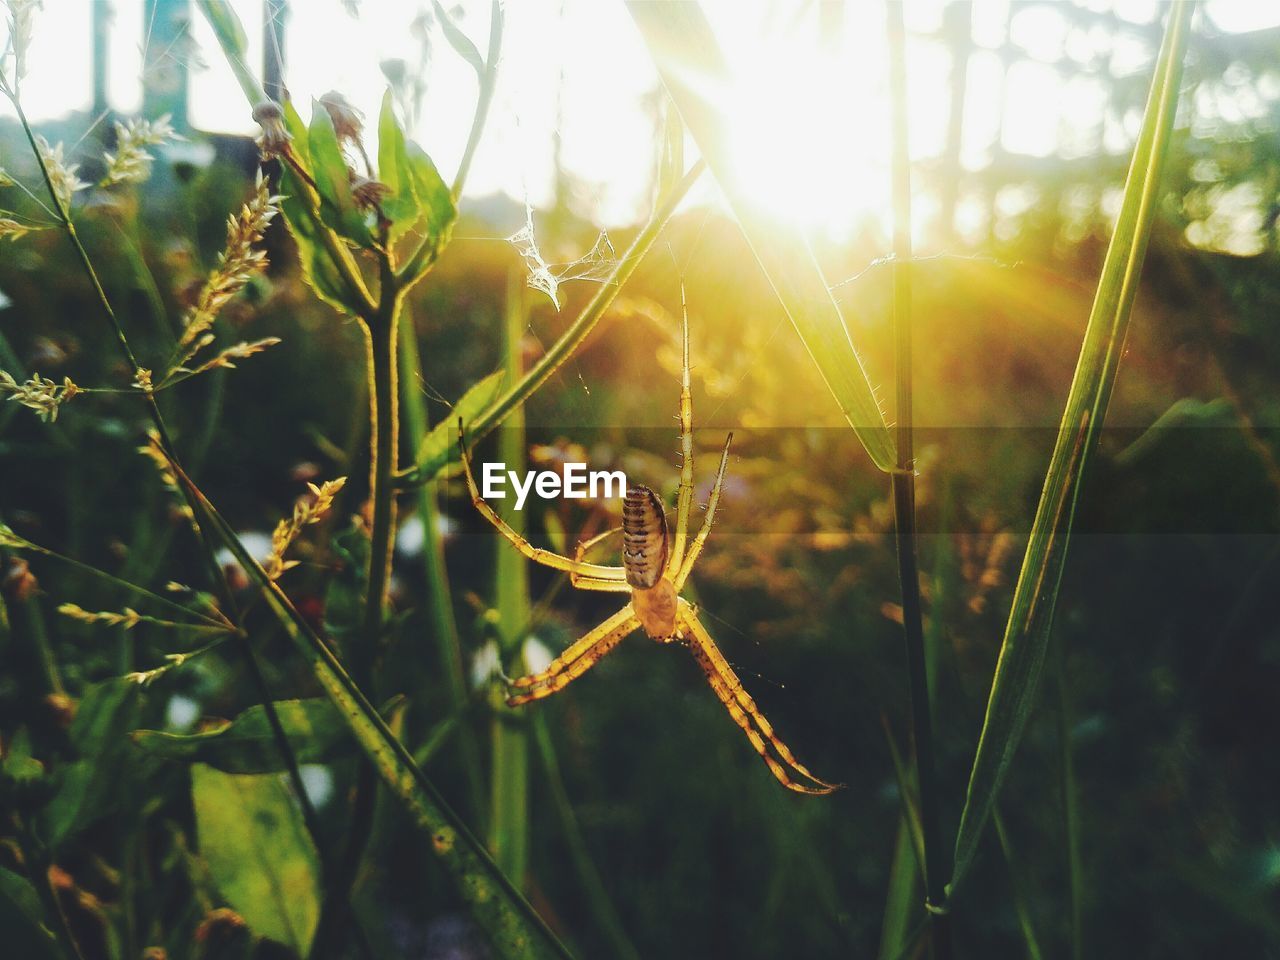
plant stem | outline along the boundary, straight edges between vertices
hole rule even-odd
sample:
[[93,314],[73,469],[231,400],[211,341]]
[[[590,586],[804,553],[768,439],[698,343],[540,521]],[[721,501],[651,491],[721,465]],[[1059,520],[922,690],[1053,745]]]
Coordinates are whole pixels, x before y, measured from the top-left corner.
[[484,70],[477,72],[478,91],[477,103],[465,148],[451,190],[455,202],[460,198],[485,126],[496,85],[503,30],[504,15],[498,0],[493,0],[491,7],[491,20],[489,41]]
[[[506,706],[503,687],[495,682],[490,689],[492,762],[490,806],[491,814],[490,845],[497,863],[518,887],[522,887],[527,867],[528,849],[528,713]],[[518,676],[525,672],[523,649],[530,621],[529,564],[514,550],[500,549],[495,561],[495,587],[501,664],[507,675]],[[514,382],[522,372],[522,349],[525,315],[522,279],[513,271],[509,274],[506,297],[504,366],[508,382]],[[498,438],[500,460],[519,473],[526,466],[524,407],[513,410]],[[525,514],[507,507],[498,507],[505,521],[522,536],[526,528]]]
[[915,749],[925,864],[926,908],[930,915],[932,955],[939,960],[951,957],[950,923],[946,911],[946,867],[942,861],[936,775],[927,664],[925,652],[918,566],[913,443],[911,298],[911,192],[908,141],[905,51],[905,31],[901,4],[890,2],[887,7],[892,116],[893,226],[894,265],[893,270],[896,390],[896,469],[891,475],[897,551],[910,689],[913,741]]
[[[460,638],[454,612],[448,573],[439,529],[438,490],[434,480],[421,485],[416,491],[417,511],[423,530],[423,557],[427,596],[426,606],[431,632],[439,658],[439,668],[447,687],[451,710],[456,714],[464,710],[468,702],[468,692]],[[416,449],[429,432],[430,424],[425,403],[417,384],[421,371],[416,331],[406,308],[400,320],[401,403],[410,447]],[[478,819],[484,807],[484,780],[478,743],[472,725],[462,724],[458,734],[458,746],[464,770],[471,813]]]
[[[369,564],[361,636],[356,646],[344,652],[356,685],[374,695],[377,667],[384,642],[383,631],[385,607],[394,551],[395,505],[394,476],[398,458],[399,406],[397,356],[400,299],[390,256],[382,256],[382,286],[377,310],[361,321],[366,334],[370,432],[370,499],[372,507]],[[359,762],[346,842],[328,882],[320,922],[313,948],[313,957],[338,956],[344,943],[344,925],[350,914],[350,897],[371,832],[378,784],[377,772],[368,758]]]
[[382,305],[375,320],[368,325],[368,344],[371,447],[370,478],[370,496],[372,504],[371,543],[368,583],[363,622],[363,649],[352,656],[358,683],[367,682],[381,642],[382,624],[391,569],[395,520],[395,501],[394,478],[398,454],[398,429],[397,313],[394,296],[384,291],[384,301],[390,296],[393,305]]

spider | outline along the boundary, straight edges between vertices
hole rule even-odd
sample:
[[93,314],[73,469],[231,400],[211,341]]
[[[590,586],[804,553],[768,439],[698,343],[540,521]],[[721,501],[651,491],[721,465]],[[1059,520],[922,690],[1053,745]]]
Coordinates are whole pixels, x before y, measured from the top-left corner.
[[[472,470],[460,420],[461,461],[474,507],[523,555],[534,562],[568,573],[572,585],[583,590],[631,594],[628,604],[572,644],[542,671],[508,681],[513,692],[505,702],[513,708],[551,695],[575,681],[639,627],[656,642],[685,644],[720,700],[782,786],[800,793],[823,796],[839,788],[814,776],[780,740],[698,618],[696,607],[679,595],[705,543],[715,515],[726,470],[732,434],[726,440],[702,525],[692,541],[688,535],[693,490],[692,407],[690,394],[688,312],[682,321],[683,367],[679,414],[683,460],[678,490],[674,537],[670,534],[663,505],[656,493],[644,485],[630,485],[624,498],[622,526],[579,543],[573,559],[534,546],[508,525],[481,497]],[[622,566],[607,566],[583,561],[588,550],[620,531],[623,535]],[[791,778],[794,772],[809,783]]]

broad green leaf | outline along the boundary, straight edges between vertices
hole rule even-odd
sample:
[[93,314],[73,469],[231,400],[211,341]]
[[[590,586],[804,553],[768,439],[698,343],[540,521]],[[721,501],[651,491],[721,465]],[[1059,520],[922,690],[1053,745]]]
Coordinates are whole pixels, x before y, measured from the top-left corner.
[[972,862],[981,834],[1032,710],[1045,660],[1081,480],[1098,439],[1112,392],[1156,206],[1161,173],[1171,135],[1194,3],[1182,0],[1172,5],[1139,138],[1133,155],[1117,224],[1106,256],[1068,399],[1015,591],[970,778],[956,842],[954,883],[959,883]]
[[412,229],[420,229],[428,255],[423,261],[429,265],[448,240],[450,231],[457,216],[457,206],[449,188],[443,181],[430,157],[416,143],[406,139],[394,111],[390,90],[384,94],[379,120],[379,180],[391,191],[381,206],[384,212],[392,221],[390,236],[393,242]]
[[323,221],[338,234],[364,247],[372,246],[373,239],[363,214],[357,207],[352,193],[347,164],[329,113],[321,104],[313,101],[308,143],[312,172],[320,198],[320,211]]
[[446,243],[457,215],[457,208],[449,187],[443,180],[433,162],[424,150],[411,140],[405,142],[408,165],[417,201],[422,233],[439,249]]
[[286,100],[283,106],[285,125],[292,139],[293,152],[305,170],[310,172],[312,167],[309,130],[307,125],[302,119],[291,100]]
[[449,44],[458,55],[474,68],[477,74],[483,74],[485,70],[485,64],[476,46],[454,22],[439,0],[432,0],[435,15]]
[[53,935],[44,925],[39,895],[27,878],[0,866],[0,929],[3,933],[4,947],[7,956],[29,960],[57,960],[61,955]]
[[453,407],[449,414],[428,433],[418,451],[417,461],[421,466],[423,478],[429,480],[458,457],[458,423],[460,418],[465,426],[469,424],[492,404],[499,394],[506,379],[505,371],[498,370],[474,384]]
[[[803,231],[796,224],[756,203],[757,186],[745,184],[735,176],[736,159],[723,105],[716,103],[716,91],[727,88],[732,79],[713,32],[698,3],[631,2],[627,6],[648,46],[663,83],[723,191],[756,258],[843,414],[879,468],[891,471],[896,463],[894,445],[872,387],[840,310],[829,289]],[[813,90],[813,97],[825,96],[825,91]]]
[[58,769],[55,774],[56,791],[51,801],[41,812],[44,834],[50,847],[55,847],[112,812],[119,800],[118,782],[129,759],[129,731],[136,727],[140,705],[139,687],[133,682],[117,679],[93,685],[87,689],[80,703],[69,733],[79,759]]
[[319,916],[320,902],[317,855],[303,822],[301,814],[282,777],[276,774],[242,775],[225,773],[202,763],[191,768],[192,797],[199,848],[213,881],[228,904],[240,914],[255,933],[287,946],[303,957],[307,956]]
[[[257,703],[216,728],[193,734],[177,734],[163,731],[142,729],[131,733],[132,741],[148,754],[165,759],[204,763],[226,773],[251,774],[283,771],[285,766],[263,706]],[[276,701],[274,705],[281,724],[299,763],[328,763],[355,752],[355,743],[346,724],[327,697],[310,699]]]
[[320,299],[344,314],[356,314],[355,305],[347,303],[347,289],[342,277],[316,233],[319,228],[311,218],[301,197],[301,191],[308,189],[289,168],[281,167],[281,208],[291,234],[295,240],[304,279]]
[[391,92],[389,88],[384,94],[379,119],[379,137],[378,160],[379,179],[388,188],[389,194],[382,203],[383,211],[392,222],[390,235],[393,242],[413,226],[417,219],[418,202],[409,165],[405,138],[394,110]]

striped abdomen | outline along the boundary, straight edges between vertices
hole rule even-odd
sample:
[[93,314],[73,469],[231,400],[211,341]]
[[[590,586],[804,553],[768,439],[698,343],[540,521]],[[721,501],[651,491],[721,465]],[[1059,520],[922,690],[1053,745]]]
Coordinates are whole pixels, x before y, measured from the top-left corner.
[[634,589],[651,589],[662,577],[668,557],[668,531],[663,508],[656,494],[646,486],[633,486],[628,489],[623,506],[623,562],[627,581]]

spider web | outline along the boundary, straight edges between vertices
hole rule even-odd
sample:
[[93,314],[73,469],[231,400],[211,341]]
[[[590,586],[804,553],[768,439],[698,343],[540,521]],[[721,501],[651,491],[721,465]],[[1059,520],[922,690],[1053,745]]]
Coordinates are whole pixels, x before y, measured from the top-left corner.
[[575,260],[563,263],[548,263],[537,246],[531,206],[526,201],[526,223],[521,229],[507,239],[524,261],[529,274],[527,282],[528,286],[547,295],[558,311],[561,307],[559,288],[563,283],[575,281],[606,282],[619,260],[606,231],[601,231],[590,250]]

